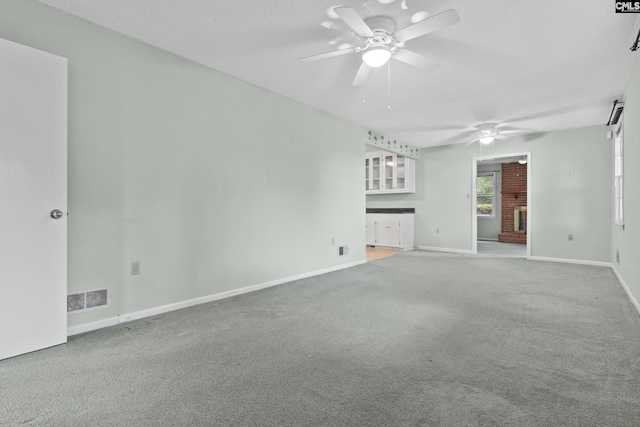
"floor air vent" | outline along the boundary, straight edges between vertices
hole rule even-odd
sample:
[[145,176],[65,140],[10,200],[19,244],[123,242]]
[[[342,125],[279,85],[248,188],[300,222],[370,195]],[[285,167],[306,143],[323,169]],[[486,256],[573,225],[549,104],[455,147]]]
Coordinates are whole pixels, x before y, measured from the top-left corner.
[[67,295],[67,310],[68,314],[74,314],[105,308],[109,306],[109,295],[107,289],[101,289],[99,290],[94,290],[78,292]]

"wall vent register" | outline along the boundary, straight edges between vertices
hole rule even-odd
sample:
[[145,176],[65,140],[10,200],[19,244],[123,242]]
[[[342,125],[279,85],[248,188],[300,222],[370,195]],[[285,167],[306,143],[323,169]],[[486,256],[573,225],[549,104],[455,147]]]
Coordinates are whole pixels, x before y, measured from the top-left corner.
[[95,290],[76,292],[67,295],[67,314],[75,314],[105,308],[109,306],[109,294],[108,289],[100,289]]
[[345,245],[343,246],[339,246],[338,249],[338,255],[339,257],[348,255],[349,253],[349,247]]

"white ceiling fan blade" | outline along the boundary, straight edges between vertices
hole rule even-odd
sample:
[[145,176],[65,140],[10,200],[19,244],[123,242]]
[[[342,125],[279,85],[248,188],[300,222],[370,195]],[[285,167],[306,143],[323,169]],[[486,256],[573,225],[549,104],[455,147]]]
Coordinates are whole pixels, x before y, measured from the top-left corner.
[[352,85],[355,86],[362,86],[365,82],[372,68],[363,61],[362,61],[361,65],[353,81]]
[[493,127],[498,130],[518,130],[523,128],[517,128],[512,126],[508,126],[503,123],[498,123]]
[[328,58],[342,55],[356,52],[358,50],[355,48],[349,48],[347,49],[343,49],[325,53],[310,56],[301,58],[299,58],[299,61],[308,62]]
[[517,128],[502,127],[497,129],[500,134],[507,134],[512,135],[529,133],[533,131],[529,129]]
[[530,132],[523,130],[516,130],[504,131],[500,130],[499,133],[500,134],[504,135],[515,136],[525,134]]
[[416,53],[406,49],[398,49],[393,55],[392,57],[398,60],[419,68],[429,71],[432,71],[436,69],[440,66],[440,61],[420,55]]
[[446,140],[440,142],[439,146],[440,145],[459,144],[468,141],[467,138],[474,138],[469,144],[473,142],[479,138],[477,131],[471,131],[466,131]]
[[354,9],[347,7],[337,7],[332,10],[339,17],[361,37],[372,37],[374,34],[370,28],[358,14]]
[[396,31],[393,36],[399,43],[413,39],[459,22],[460,18],[456,11],[452,9],[449,9],[417,23]]
[[468,146],[468,145],[472,144],[480,139],[480,137],[477,137],[473,139],[464,145],[464,146]]

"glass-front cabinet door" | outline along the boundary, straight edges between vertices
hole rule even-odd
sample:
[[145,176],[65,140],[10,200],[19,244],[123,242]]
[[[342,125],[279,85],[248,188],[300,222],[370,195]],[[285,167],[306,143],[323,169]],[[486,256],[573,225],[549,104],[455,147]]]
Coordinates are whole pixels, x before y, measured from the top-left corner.
[[365,158],[365,190],[369,190],[370,188],[370,160],[369,158]]
[[372,179],[371,186],[371,190],[381,190],[381,157],[371,157],[372,163],[372,169],[371,173]]
[[405,165],[406,165],[405,157],[401,156],[396,156],[396,187],[394,188],[400,189],[404,189],[406,186],[406,169]]
[[383,188],[389,190],[395,188],[394,183],[395,155],[384,155],[384,183],[385,183]]

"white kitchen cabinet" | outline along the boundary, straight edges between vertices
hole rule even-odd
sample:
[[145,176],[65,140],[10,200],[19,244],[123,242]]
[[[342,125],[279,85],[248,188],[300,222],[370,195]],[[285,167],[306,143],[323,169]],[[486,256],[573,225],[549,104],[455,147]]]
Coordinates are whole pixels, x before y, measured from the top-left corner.
[[376,227],[377,215],[367,214],[366,217],[366,245],[371,246],[376,246]]
[[379,155],[365,158],[366,185],[365,189],[369,192],[370,191],[378,191],[382,188],[381,175],[381,167],[382,159]]
[[398,248],[406,251],[413,249],[414,243],[414,214],[399,214],[371,213],[366,215],[366,244],[369,246],[378,246],[394,248]]
[[367,153],[365,160],[365,188],[367,194],[402,193],[415,193],[415,160],[407,157],[392,153],[379,151]]

